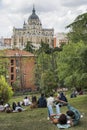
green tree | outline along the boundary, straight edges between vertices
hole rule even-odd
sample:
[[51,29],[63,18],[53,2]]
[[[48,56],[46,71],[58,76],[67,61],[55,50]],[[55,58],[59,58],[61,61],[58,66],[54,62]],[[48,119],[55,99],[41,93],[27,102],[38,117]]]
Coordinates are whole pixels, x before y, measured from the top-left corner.
[[0,100],[3,99],[4,101],[5,102],[6,102],[11,98],[13,94],[12,87],[8,86],[10,85],[8,84],[3,76],[0,76]]
[[87,80],[86,82],[87,78],[87,60],[86,62],[87,54],[87,47],[83,42],[79,42],[76,44],[71,43],[63,47],[63,51],[60,52],[58,56],[58,60],[57,65],[58,65],[57,70],[58,68],[58,74],[59,80],[64,82],[64,84],[68,87],[87,87]]
[[69,41],[71,41],[75,43],[79,42],[80,40],[85,41],[83,42],[87,44],[87,13],[84,13],[78,16],[77,17],[74,21],[74,22],[67,26],[66,28],[70,28],[70,32],[68,34]]
[[58,83],[56,82],[54,73],[50,70],[46,70],[41,76],[41,83],[45,85],[44,86],[42,89],[43,90],[45,94],[47,94],[51,92],[58,87],[57,86]]
[[46,53],[46,54],[50,54],[52,52],[52,48],[48,45],[50,44],[44,43],[42,40],[40,46],[40,47],[38,51],[38,52],[42,52],[42,51]]
[[0,75],[2,75],[6,78],[8,74],[8,64],[9,62],[7,58],[5,58],[7,57],[3,55],[5,55],[3,50],[0,50]]
[[58,81],[58,77],[56,73],[56,54],[57,50],[55,50],[52,48],[50,48],[48,44],[42,42],[41,44],[41,48],[40,46],[39,50],[37,50],[36,65],[36,77],[35,75],[36,79],[36,84],[38,84],[38,85],[43,91],[43,88],[45,92],[52,91],[53,87],[54,89],[56,85],[57,88]]
[[29,52],[33,53],[35,48],[34,47],[30,41],[28,41],[25,48],[24,49],[25,51],[29,51]]
[[21,80],[16,79],[16,80],[12,85],[15,92],[21,90],[20,81]]

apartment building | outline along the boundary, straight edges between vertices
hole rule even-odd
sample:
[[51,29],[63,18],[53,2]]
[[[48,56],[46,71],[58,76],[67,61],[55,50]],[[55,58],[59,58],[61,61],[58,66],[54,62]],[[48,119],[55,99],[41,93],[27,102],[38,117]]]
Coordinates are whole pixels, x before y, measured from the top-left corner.
[[[12,87],[16,87],[13,85],[16,83],[20,89],[29,89],[33,90],[37,88],[35,86],[34,83],[34,72],[35,60],[35,56],[31,53],[21,50],[12,50],[10,49],[8,50],[9,49],[5,50],[4,57],[6,57],[8,60],[8,76],[7,78],[9,79],[7,79],[9,83]],[[16,89],[14,88],[13,88],[14,90]]]

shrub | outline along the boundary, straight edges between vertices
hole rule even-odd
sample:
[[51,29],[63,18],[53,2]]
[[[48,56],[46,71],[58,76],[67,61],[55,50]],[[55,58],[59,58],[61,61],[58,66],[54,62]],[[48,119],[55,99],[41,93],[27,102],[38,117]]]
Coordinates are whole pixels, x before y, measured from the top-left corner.
[[0,100],[3,99],[4,101],[5,102],[6,102],[11,98],[13,94],[12,87],[10,87],[8,83],[6,81],[4,77],[5,76],[0,76]]

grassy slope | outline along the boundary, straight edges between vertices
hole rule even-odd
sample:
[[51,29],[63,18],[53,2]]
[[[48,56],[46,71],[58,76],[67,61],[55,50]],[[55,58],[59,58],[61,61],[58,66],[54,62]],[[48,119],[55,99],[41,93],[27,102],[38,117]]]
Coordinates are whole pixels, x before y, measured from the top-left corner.
[[[41,109],[37,108],[38,109],[30,110],[29,106],[28,108],[27,106],[27,111],[26,111],[19,113],[9,113],[11,114],[4,113],[0,113],[0,130],[58,130],[58,128],[54,125],[49,122],[51,121],[47,121],[47,109],[45,108]],[[87,95],[83,95],[85,96],[80,96],[76,98],[70,99],[69,100],[70,104],[74,106],[75,107],[80,110],[81,113],[84,113],[84,117],[82,118],[81,119],[80,123],[79,125],[75,127],[69,128],[71,130],[86,130],[87,128],[87,122],[86,124],[87,118]],[[10,101],[12,102],[14,100],[19,101],[21,100],[21,96],[20,98],[14,98]],[[64,112],[68,109],[66,107],[62,107],[61,110],[63,112]]]

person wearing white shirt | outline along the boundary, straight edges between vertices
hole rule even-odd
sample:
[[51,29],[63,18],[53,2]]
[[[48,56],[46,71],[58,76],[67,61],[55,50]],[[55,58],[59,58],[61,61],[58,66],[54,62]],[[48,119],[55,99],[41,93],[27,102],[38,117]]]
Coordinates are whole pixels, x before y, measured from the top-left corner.
[[31,104],[31,102],[28,98],[27,96],[26,96],[23,101],[25,107],[26,106],[27,106]]
[[50,94],[50,97],[47,98],[47,106],[52,105],[53,107],[54,99],[53,94]]
[[[54,104],[54,99],[53,94],[50,94],[50,97],[47,98],[47,109],[49,106],[53,106]],[[49,120],[50,115],[49,108],[48,110],[48,115],[47,119]]]

